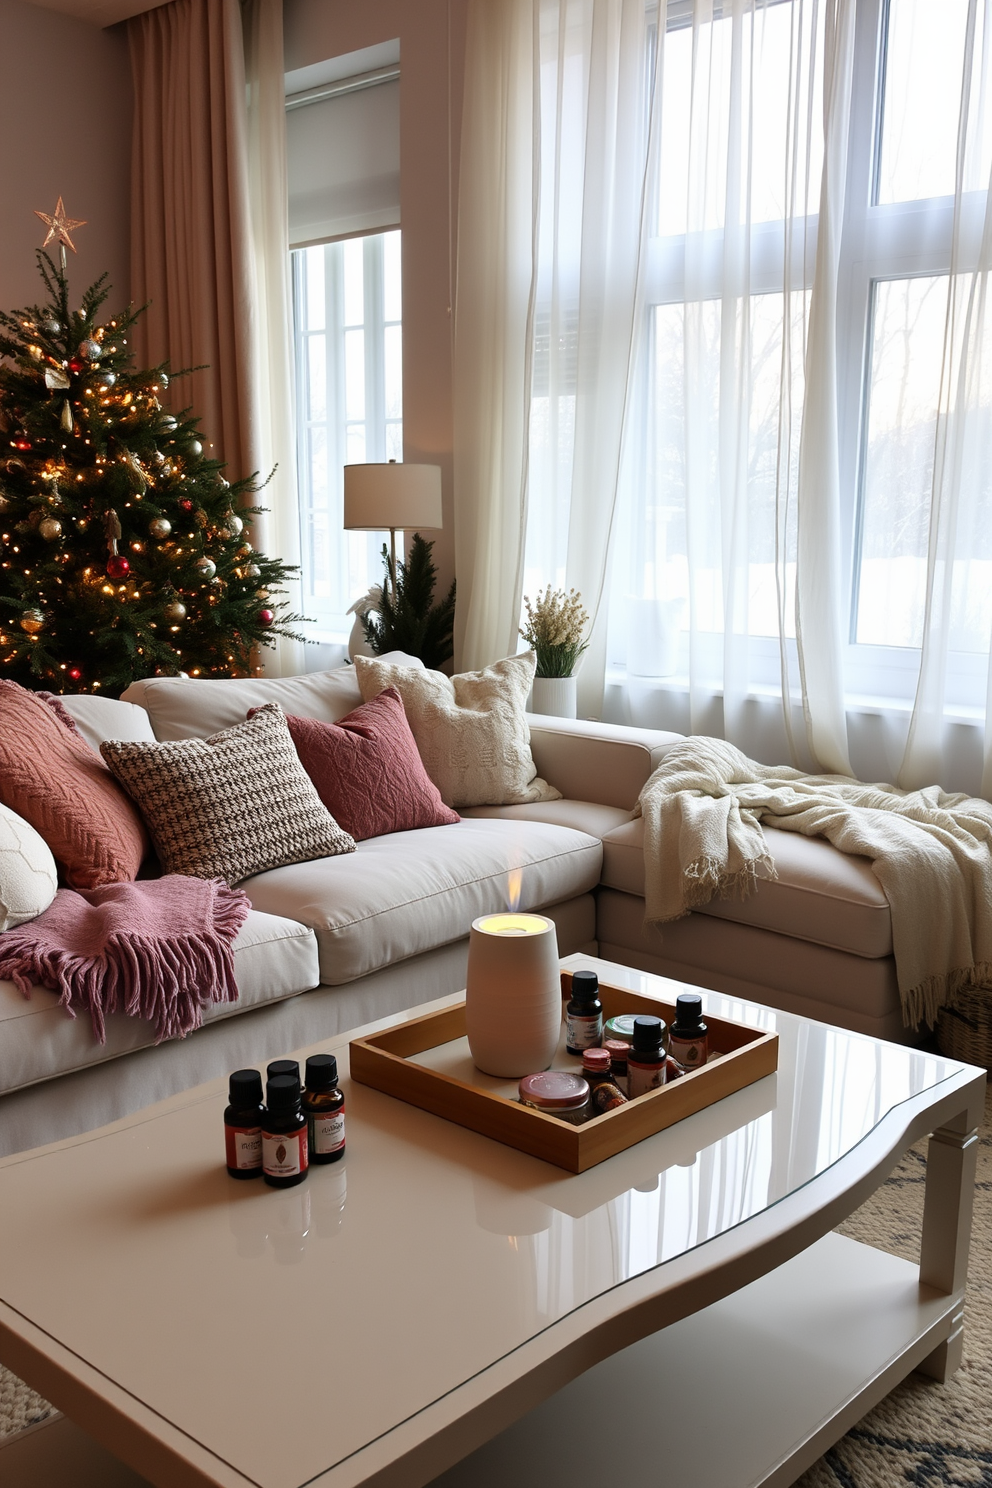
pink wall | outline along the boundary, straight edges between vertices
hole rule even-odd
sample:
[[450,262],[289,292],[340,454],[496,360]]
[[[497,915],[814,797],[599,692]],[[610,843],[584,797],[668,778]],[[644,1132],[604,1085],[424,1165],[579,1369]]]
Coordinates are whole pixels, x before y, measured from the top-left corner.
[[37,301],[43,292],[33,251],[42,245],[46,229],[33,212],[36,208],[51,214],[61,194],[69,216],[89,222],[74,235],[77,254],[68,253],[70,284],[76,298],[106,270],[113,286],[109,303],[116,308],[129,299],[129,187],[131,120],[130,66],[124,27],[103,30],[84,22],[16,0],[0,0],[0,193],[0,307],[9,311]]
[[434,552],[445,588],[454,572],[452,485],[452,400],[450,304],[462,83],[466,0],[289,0],[285,0],[286,69],[292,70],[398,37],[401,45],[400,115],[401,183],[401,222],[403,234],[404,459],[441,464],[445,528],[437,536]]

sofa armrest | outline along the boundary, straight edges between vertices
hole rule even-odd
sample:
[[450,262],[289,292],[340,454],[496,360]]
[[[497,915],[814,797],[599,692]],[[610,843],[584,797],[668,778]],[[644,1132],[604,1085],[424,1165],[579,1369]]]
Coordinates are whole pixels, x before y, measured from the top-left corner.
[[668,749],[683,739],[681,734],[591,721],[556,718],[528,713],[532,751],[539,776],[558,789],[568,799],[582,800],[630,810],[635,806],[641,789]]

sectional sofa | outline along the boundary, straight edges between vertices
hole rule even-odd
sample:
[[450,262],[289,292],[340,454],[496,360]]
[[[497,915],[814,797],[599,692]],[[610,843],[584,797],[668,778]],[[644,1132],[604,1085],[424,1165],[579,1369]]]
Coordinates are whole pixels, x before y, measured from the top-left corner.
[[[240,1002],[210,1009],[200,1030],[183,1041],[155,1046],[151,1025],[116,1014],[109,1019],[106,1045],[95,1044],[86,1018],[69,1019],[52,993],[39,989],[26,1001],[11,983],[0,982],[0,1153],[15,1151],[106,1122],[174,1091],[459,989],[463,984],[468,929],[473,917],[506,907],[511,897],[555,920],[561,954],[583,951],[878,1036],[903,1039],[887,902],[866,860],[845,857],[827,843],[774,831],[767,834],[779,875],[746,901],[719,901],[660,931],[644,925],[642,823],[632,813],[642,786],[678,734],[530,716],[531,746],[538,772],[563,798],[529,805],[475,807],[462,811],[459,824],[395,833],[361,842],[354,854],[269,870],[243,883],[253,908],[234,945]],[[336,721],[362,702],[352,667],[294,678],[211,682],[156,678],[134,685],[121,701],[86,695],[62,700],[94,749],[105,738],[144,740],[204,737],[243,720],[249,707],[275,700],[289,713]]]

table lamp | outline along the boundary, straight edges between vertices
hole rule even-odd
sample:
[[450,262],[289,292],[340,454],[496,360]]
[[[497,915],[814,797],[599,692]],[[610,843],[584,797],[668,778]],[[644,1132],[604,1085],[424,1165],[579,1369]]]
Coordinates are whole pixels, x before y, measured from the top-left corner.
[[395,586],[396,566],[395,531],[442,528],[441,469],[436,465],[389,462],[385,463],[349,464],[344,465],[344,529],[372,531],[389,529],[391,569]]

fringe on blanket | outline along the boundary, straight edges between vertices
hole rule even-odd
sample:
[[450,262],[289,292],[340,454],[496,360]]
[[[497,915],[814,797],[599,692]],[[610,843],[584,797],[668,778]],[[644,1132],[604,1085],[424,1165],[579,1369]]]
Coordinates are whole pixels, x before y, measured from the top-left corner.
[[969,988],[982,988],[992,990],[992,962],[984,962],[971,966],[957,969],[946,974],[932,975],[903,995],[903,1023],[908,1028],[917,1028],[924,1022],[931,1027],[936,1025],[940,1008],[953,1004],[956,996]]
[[686,915],[694,908],[709,902],[714,896],[744,900],[757,890],[759,879],[778,879],[778,873],[771,855],[767,854],[761,857],[747,860],[739,869],[733,872],[724,870],[719,860],[710,856],[701,856],[683,869],[683,895]]

